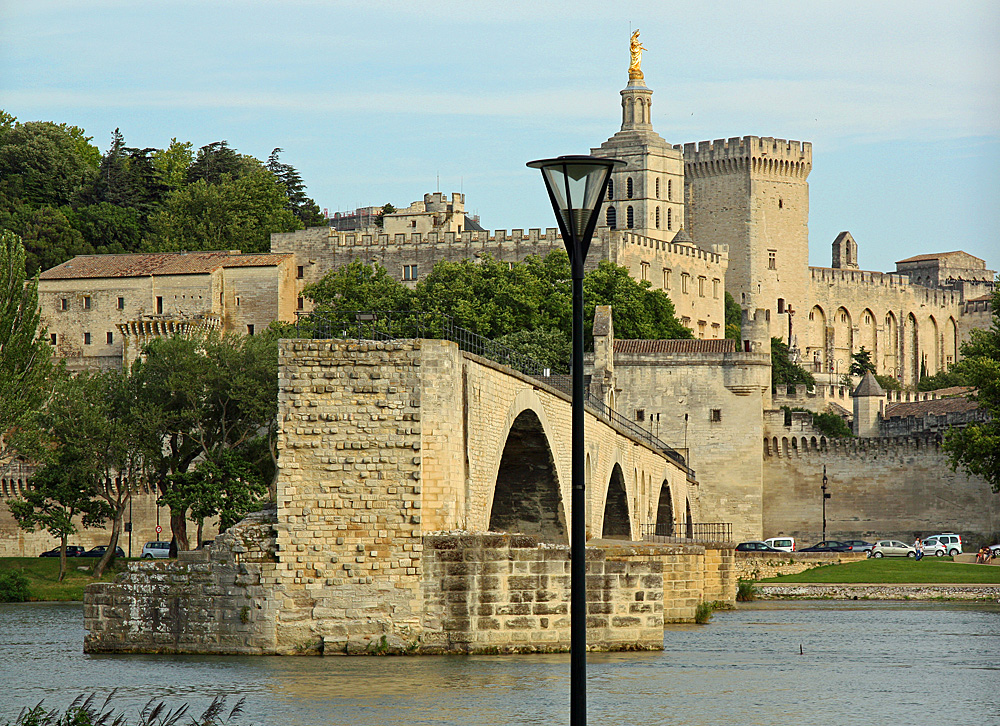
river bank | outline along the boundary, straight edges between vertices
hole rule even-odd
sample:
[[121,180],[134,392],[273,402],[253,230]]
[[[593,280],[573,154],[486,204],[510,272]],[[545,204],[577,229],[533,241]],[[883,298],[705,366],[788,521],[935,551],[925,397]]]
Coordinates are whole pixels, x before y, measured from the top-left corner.
[[888,601],[915,600],[1000,601],[1000,585],[958,584],[879,584],[875,583],[831,584],[790,584],[756,583],[759,598],[763,599],[882,600]]

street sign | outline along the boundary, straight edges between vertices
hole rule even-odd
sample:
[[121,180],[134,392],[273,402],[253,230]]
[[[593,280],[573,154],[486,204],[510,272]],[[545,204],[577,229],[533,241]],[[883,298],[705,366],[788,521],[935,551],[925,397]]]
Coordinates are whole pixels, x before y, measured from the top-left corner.
[[156,533],[159,534],[162,532],[162,529],[160,525],[157,525],[155,529]]

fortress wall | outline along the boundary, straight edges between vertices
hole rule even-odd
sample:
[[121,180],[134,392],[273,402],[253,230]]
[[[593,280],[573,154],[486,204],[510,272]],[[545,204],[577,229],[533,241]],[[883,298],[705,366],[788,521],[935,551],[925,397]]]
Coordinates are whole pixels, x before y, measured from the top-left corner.
[[794,448],[788,435],[778,436],[778,455],[770,443],[763,457],[764,493],[764,536],[770,537],[782,534],[793,536],[804,545],[820,540],[822,533],[822,504],[820,487],[825,464],[831,497],[826,504],[828,539],[850,538],[898,538],[905,541],[943,531],[962,533],[967,552],[1000,534],[1000,509],[988,484],[961,472],[952,472],[938,444],[920,439],[877,439],[819,440],[814,447],[811,437],[799,436]]
[[[138,558],[145,543],[149,541],[166,540],[171,539],[169,509],[156,504],[157,495],[149,493],[135,493],[131,508],[133,520],[132,555]],[[34,557],[59,545],[59,540],[44,531],[28,532],[21,530],[11,514],[4,498],[0,503],[0,557]],[[107,545],[111,534],[110,521],[105,528],[79,528],[78,534],[69,537],[68,544],[79,545],[89,548],[99,545]],[[218,532],[217,520],[213,518],[204,525],[203,536],[206,540],[213,539]],[[129,533],[122,531],[118,545],[129,555]],[[193,541],[196,531],[196,524],[189,520],[188,532]],[[154,531],[158,521],[164,531],[160,535]],[[124,522],[129,522],[129,514],[126,510]]]
[[[635,420],[642,409],[646,426],[669,445],[689,451],[689,465],[696,471],[699,483],[701,510],[696,516],[701,522],[732,522],[735,540],[759,539],[761,531],[762,492],[760,485],[761,467],[759,434],[764,397],[770,386],[770,355],[763,353],[708,354],[615,354],[614,363],[619,412]],[[682,512],[683,500],[674,504],[675,517]],[[718,419],[713,421],[713,411],[718,411]]]

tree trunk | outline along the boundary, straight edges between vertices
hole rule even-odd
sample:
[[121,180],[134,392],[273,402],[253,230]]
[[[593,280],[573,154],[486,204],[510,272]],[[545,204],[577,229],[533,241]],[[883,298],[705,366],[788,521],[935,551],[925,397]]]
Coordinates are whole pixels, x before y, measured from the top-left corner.
[[67,535],[63,534],[60,539],[60,568],[58,578],[58,582],[62,582],[66,573],[67,565],[67,554],[66,550],[67,546]]
[[111,537],[106,551],[95,568],[93,575],[95,579],[100,578],[106,568],[115,558],[123,520],[125,507],[122,505],[116,509],[115,515],[113,521]]
[[199,519],[197,523],[197,535],[196,539],[197,543],[197,548],[201,548],[203,540],[203,519]]
[[190,550],[187,532],[187,526],[186,511],[179,513],[179,514],[171,509],[170,518],[171,531],[176,544],[177,551],[185,551]]

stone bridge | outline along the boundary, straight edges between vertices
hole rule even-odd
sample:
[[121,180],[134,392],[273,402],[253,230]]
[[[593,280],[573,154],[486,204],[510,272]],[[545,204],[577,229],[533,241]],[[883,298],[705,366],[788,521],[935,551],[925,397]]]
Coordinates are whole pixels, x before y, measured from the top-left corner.
[[[406,499],[414,512],[410,516],[423,532],[459,530],[519,532],[553,543],[567,544],[570,517],[571,427],[570,395],[551,385],[460,349],[454,342],[422,339],[402,342],[288,341],[281,350],[283,435],[279,484],[279,511],[303,495],[298,484],[308,469],[308,479],[324,490],[392,478],[405,472],[406,483],[418,485],[419,493]],[[657,525],[660,531],[682,526],[698,514],[697,482],[676,453],[672,456],[611,418],[588,409],[586,423],[587,538],[641,540],[644,525]],[[365,502],[370,517],[392,516],[373,491]],[[358,515],[349,495],[344,500],[346,521]],[[310,494],[307,498],[328,511],[332,504]]]

